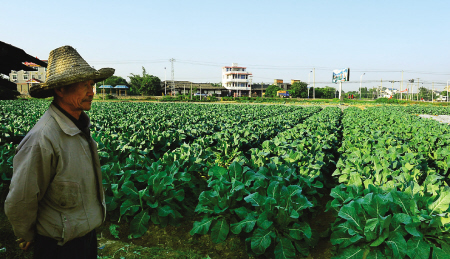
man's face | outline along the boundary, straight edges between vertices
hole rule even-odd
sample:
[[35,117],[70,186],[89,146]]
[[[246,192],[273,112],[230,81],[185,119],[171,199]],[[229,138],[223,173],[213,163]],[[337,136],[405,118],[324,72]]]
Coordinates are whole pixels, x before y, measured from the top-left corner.
[[68,107],[70,110],[79,112],[80,111],[86,111],[90,110],[94,94],[93,90],[94,84],[94,80],[88,80],[71,85],[63,88],[61,91],[63,94],[61,100],[64,106]]

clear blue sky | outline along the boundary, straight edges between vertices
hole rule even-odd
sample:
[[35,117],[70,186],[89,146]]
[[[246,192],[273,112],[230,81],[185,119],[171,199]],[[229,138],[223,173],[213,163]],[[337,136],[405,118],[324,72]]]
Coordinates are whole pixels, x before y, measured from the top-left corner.
[[[290,1],[286,0],[270,1],[237,1],[233,0],[225,1],[131,1],[84,1],[9,1],[3,0],[0,6],[0,40],[23,49],[28,53],[46,60],[51,50],[64,45],[74,46],[87,62],[96,68],[111,67],[116,69],[115,75],[128,79],[130,73],[141,74],[143,65],[148,73],[169,80],[171,76],[170,58],[174,58],[175,80],[187,80],[195,82],[221,82],[221,67],[237,63],[253,73],[253,82],[271,83],[276,78],[289,82],[292,78],[313,83],[313,73],[308,73],[315,68],[316,87],[331,86],[332,70],[349,67],[351,71],[350,81],[343,85],[345,91],[358,89],[362,73],[363,86],[372,87],[380,84],[382,78],[383,86],[392,87],[391,80],[400,81],[404,70],[404,80],[419,78],[423,85],[430,88],[433,81],[437,89],[442,91],[450,77],[450,0],[433,1],[384,1]],[[400,88],[400,83],[394,83],[394,88]]]

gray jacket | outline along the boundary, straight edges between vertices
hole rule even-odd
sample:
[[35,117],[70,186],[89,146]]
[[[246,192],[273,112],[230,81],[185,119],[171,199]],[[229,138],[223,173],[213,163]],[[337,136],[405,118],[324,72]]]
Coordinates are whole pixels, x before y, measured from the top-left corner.
[[[27,241],[32,241],[36,232],[41,235],[56,239],[59,245],[63,245],[68,241],[86,234],[101,225],[104,220],[106,209],[103,192],[101,171],[96,142],[89,136],[90,142],[85,136],[75,125],[72,121],[54,106],[50,105],[49,109],[45,113],[17,147],[16,154],[13,161],[13,174],[8,195],[5,202],[5,212],[14,230],[16,236],[23,238]],[[83,111],[81,116],[88,117]]]

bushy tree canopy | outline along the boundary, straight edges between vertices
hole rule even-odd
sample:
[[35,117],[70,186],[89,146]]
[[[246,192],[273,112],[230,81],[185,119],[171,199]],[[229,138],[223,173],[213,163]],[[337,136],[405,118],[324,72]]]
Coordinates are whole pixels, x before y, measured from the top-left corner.
[[291,87],[289,91],[290,96],[291,96],[294,98],[306,98],[308,89],[307,88],[308,84],[304,82],[300,81],[299,82],[295,82]]
[[159,93],[161,89],[161,81],[158,77],[151,75],[147,74],[145,69],[146,68],[142,67],[143,70],[142,75],[136,75],[131,73],[131,76],[129,76],[130,80],[130,84],[133,89],[136,89],[137,93],[144,95],[159,95]]
[[[336,89],[332,87],[327,86],[323,88],[316,88],[315,91],[315,98],[330,99],[336,98],[335,97],[335,93]],[[312,90],[313,89],[309,90],[312,91]]]
[[276,97],[277,95],[277,91],[281,90],[281,88],[276,85],[270,85],[266,90],[265,96],[268,97]]

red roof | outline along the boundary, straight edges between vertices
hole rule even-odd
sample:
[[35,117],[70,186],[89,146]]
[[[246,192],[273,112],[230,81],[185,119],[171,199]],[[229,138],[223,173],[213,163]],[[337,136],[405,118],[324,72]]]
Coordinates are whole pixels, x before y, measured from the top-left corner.
[[33,78],[26,81],[28,83],[41,83],[43,82],[37,79]]

